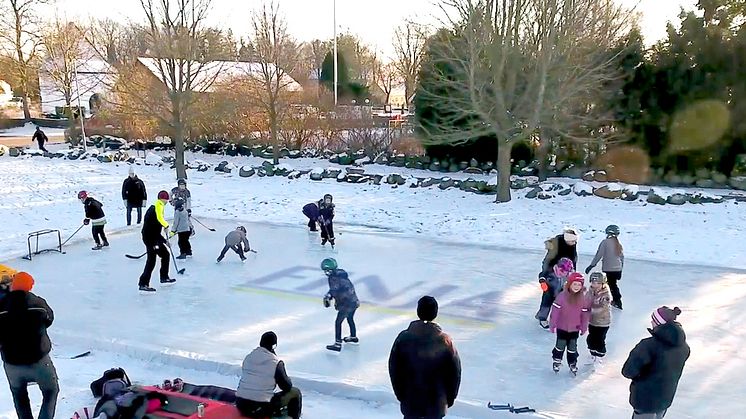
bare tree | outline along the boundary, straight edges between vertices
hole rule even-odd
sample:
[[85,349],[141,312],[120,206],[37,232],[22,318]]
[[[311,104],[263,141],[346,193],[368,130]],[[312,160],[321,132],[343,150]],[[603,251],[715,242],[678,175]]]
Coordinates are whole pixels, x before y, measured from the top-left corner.
[[389,104],[391,94],[394,88],[399,85],[401,79],[396,65],[392,62],[384,64],[377,62],[374,67],[374,80],[377,85],[385,95],[385,104]]
[[42,69],[51,80],[55,90],[63,96],[67,107],[71,106],[73,99],[73,92],[76,73],[76,69],[88,62],[92,57],[93,51],[85,45],[81,30],[72,22],[66,22],[57,18],[42,32],[42,40],[44,45],[45,59],[42,65]]
[[411,21],[407,21],[401,26],[395,29],[394,36],[394,47],[395,57],[394,64],[404,84],[405,90],[405,101],[408,106],[415,89],[417,79],[425,49],[425,45],[429,35],[429,30],[423,25]]
[[580,141],[589,138],[593,129],[593,99],[599,98],[617,76],[609,50],[623,34],[630,16],[629,12],[614,4],[613,0],[576,0],[571,2],[560,0],[447,0],[442,5],[457,12],[451,19],[453,33],[439,44],[436,62],[450,69],[452,74],[435,73],[439,89],[422,89],[417,93],[429,96],[446,110],[444,119],[436,126],[423,126],[427,143],[460,145],[477,137],[495,137],[497,141],[498,180],[497,202],[510,201],[511,148],[518,142],[536,140],[539,135],[547,132]]
[[31,78],[36,69],[38,55],[42,48],[39,20],[37,14],[39,7],[47,4],[49,0],[0,0],[0,15],[4,17],[0,21],[0,47],[4,49],[7,54],[14,57],[14,71],[17,75],[19,86],[21,90],[20,94],[22,99],[24,116],[26,120],[30,119],[29,98],[29,91],[31,84]]
[[184,154],[188,122],[200,97],[208,93],[223,69],[223,62],[211,61],[213,57],[207,56],[204,49],[204,22],[212,0],[140,0],[146,19],[144,30],[150,58],[133,62],[121,68],[116,91],[116,105],[122,113],[140,114],[144,117],[156,119],[168,131],[175,146],[176,174],[178,178],[186,178],[186,171]]
[[300,56],[298,47],[292,37],[288,34],[286,20],[280,15],[278,6],[274,2],[264,5],[252,15],[252,26],[253,32],[252,43],[256,58],[258,62],[253,64],[254,68],[247,74],[249,82],[254,89],[254,98],[269,120],[270,137],[273,149],[273,159],[275,164],[279,163],[279,139],[280,121],[290,105],[290,96],[296,85],[295,81],[290,75],[299,63]]

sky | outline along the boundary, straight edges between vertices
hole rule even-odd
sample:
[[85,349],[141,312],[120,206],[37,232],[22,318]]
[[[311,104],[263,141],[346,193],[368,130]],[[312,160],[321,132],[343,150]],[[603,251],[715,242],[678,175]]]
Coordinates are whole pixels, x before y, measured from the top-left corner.
[[[431,24],[437,22],[440,15],[436,0],[336,0],[337,24],[342,32],[350,31],[359,35],[363,40],[372,45],[385,56],[391,56],[393,30],[406,19]],[[300,42],[315,39],[329,39],[333,37],[333,0],[275,0],[286,17],[290,31]],[[652,43],[665,36],[666,22],[677,19],[680,7],[693,8],[697,0],[616,0],[631,7],[636,5],[642,16],[641,26],[647,42]],[[144,17],[139,0],[124,0],[95,2],[90,0],[57,0],[57,8],[69,17],[106,17],[121,21],[132,20],[141,21]],[[212,0],[212,10],[209,17],[211,25],[231,28],[237,38],[248,35],[252,8],[261,4],[261,0]]]

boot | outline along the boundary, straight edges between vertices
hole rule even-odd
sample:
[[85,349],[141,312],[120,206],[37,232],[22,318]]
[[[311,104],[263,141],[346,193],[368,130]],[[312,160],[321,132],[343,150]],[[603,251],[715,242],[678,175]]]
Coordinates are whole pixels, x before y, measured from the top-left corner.
[[187,254],[183,253],[182,253],[177,257],[176,258],[176,259],[183,260],[187,258]]
[[326,349],[337,352],[340,352],[342,348],[342,342],[340,341],[336,341],[334,344],[326,346]]
[[321,245],[324,246],[325,246],[328,240],[326,238],[322,238],[322,240]]
[[334,238],[330,238],[329,241],[332,247],[336,246],[335,245],[335,240]]
[[160,280],[161,285],[162,284],[172,284],[176,282],[176,279],[170,278],[164,278]]
[[153,288],[148,286],[139,286],[139,291],[148,292],[154,292],[157,290]]
[[91,249],[94,250],[99,250],[103,248],[103,245],[99,244],[101,243],[96,243],[96,245]]
[[561,364],[561,361],[554,360],[552,366],[552,368],[555,373],[559,372]]
[[355,343],[355,344],[359,343],[359,341],[358,337],[352,336],[348,337],[344,337],[343,340],[346,343]]
[[576,363],[571,363],[573,364],[569,364],[569,368],[571,373],[574,375],[576,375],[578,371],[578,368]]
[[103,243],[103,247],[108,247],[109,245],[108,241],[104,241]]
[[549,329],[549,322],[545,320],[539,320],[539,325],[544,329]]

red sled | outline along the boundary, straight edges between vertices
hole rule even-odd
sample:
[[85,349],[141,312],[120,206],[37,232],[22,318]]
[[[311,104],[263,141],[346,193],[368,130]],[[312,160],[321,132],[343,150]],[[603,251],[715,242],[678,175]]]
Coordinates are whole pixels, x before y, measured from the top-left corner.
[[145,386],[136,388],[137,391],[142,393],[157,392],[163,395],[168,399],[168,403],[159,410],[150,413],[146,416],[151,419],[198,419],[198,407],[201,403],[204,407],[204,415],[200,418],[207,419],[237,419],[244,418],[233,404],[190,395],[176,392],[166,391],[156,387]]

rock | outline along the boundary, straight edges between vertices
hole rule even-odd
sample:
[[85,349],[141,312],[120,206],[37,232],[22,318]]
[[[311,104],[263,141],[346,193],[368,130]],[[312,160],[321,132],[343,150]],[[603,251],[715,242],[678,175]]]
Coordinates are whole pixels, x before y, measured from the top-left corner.
[[347,167],[349,168],[345,168],[347,174],[356,174],[361,175],[365,173],[365,169],[361,168],[351,167]]
[[299,179],[302,175],[304,173],[300,172],[302,171],[294,170],[287,175],[288,179]]
[[718,185],[713,180],[709,179],[698,179],[695,183],[696,186],[702,188],[716,188]]
[[420,187],[425,188],[430,187],[434,185],[440,184],[441,180],[440,178],[433,178],[427,177],[429,178],[425,178],[420,184]]
[[346,181],[347,173],[343,171],[341,171],[336,178],[337,182],[344,182]]
[[592,170],[587,172],[582,175],[582,180],[588,182],[594,181],[594,177],[595,171]]
[[452,173],[459,172],[457,171],[462,170],[464,169],[460,169],[459,165],[455,164],[457,163],[453,163],[448,167],[448,171]]
[[578,196],[584,197],[587,196],[592,196],[593,194],[593,187],[590,185],[584,182],[576,182],[573,186],[572,191]]
[[148,165],[159,166],[165,163],[162,157],[153,153],[149,152],[148,152],[145,158],[145,164]]
[[426,168],[426,164],[423,162],[417,161],[415,164],[415,169],[422,170],[423,170]]
[[290,166],[286,164],[280,164],[276,166],[275,166],[273,171],[275,176],[286,176],[290,173],[294,171],[294,169]]
[[338,162],[340,165],[352,165],[353,161],[354,161],[352,156],[351,156],[346,153],[343,153],[339,155]]
[[232,172],[235,167],[236,166],[234,166],[229,165],[224,168],[223,167],[223,172],[228,174]]
[[477,183],[477,189],[479,193],[486,194],[490,194],[495,193],[497,189],[496,185],[490,184],[489,182],[485,181],[481,181]]
[[221,172],[225,171],[224,170],[228,165],[228,161],[221,161],[214,169],[214,171]]
[[717,185],[722,186],[726,185],[728,184],[728,180],[727,176],[719,172],[715,171],[714,170],[711,174],[711,178]]
[[593,178],[594,181],[599,182],[607,182],[608,180],[608,176],[606,171],[602,170],[597,170],[599,171],[595,171]]
[[700,168],[695,171],[695,183],[697,179],[698,180],[709,180],[711,176],[710,177],[710,172],[708,169],[704,168]]
[[280,153],[279,157],[282,158],[288,158],[290,155],[290,151],[288,148],[284,147],[280,150]]
[[533,199],[537,198],[538,194],[543,192],[542,188],[537,186],[538,187],[533,187],[526,195],[525,197],[529,199]]
[[695,181],[696,181],[695,177],[689,174],[684,174],[686,175],[682,176],[682,182],[683,186],[690,186],[694,185]]
[[97,157],[98,161],[104,163],[109,163],[113,162],[113,159],[111,155],[109,154],[104,154]]
[[513,178],[515,179],[511,179],[510,186],[511,189],[519,190],[522,189],[529,187],[529,183],[526,179],[520,178]]
[[542,191],[537,194],[537,198],[541,200],[545,200],[550,199],[554,197],[553,194]]
[[380,185],[383,178],[383,176],[381,175],[371,175],[370,177],[372,180],[374,185]]
[[560,190],[558,193],[559,196],[566,196],[573,192],[571,188],[567,188]]
[[478,183],[475,179],[469,178],[466,180],[462,181],[460,185],[459,186],[461,190],[472,192],[477,191],[477,183]]
[[406,182],[405,178],[399,174],[394,173],[390,174],[389,174],[386,180],[386,183],[392,185],[404,185]]
[[371,157],[365,156],[361,158],[359,158],[354,160],[353,164],[356,166],[361,166],[371,164],[372,162],[370,158]]
[[409,169],[415,169],[417,164],[417,162],[412,160],[407,160],[405,164],[405,167]]
[[303,153],[299,150],[291,150],[290,152],[289,150],[288,157],[291,159],[297,159],[302,157]]
[[746,154],[738,154],[735,158],[735,163],[731,173],[731,177],[741,177],[746,176]]
[[456,181],[450,178],[443,178],[438,186],[440,190],[445,190],[456,186]]
[[683,205],[689,201],[689,199],[686,194],[674,193],[669,196],[666,200],[668,204],[675,205]]
[[655,189],[650,189],[649,193],[648,191],[647,202],[650,203],[660,205],[665,205],[667,202],[667,200],[657,193]]
[[260,166],[266,170],[269,169],[274,169],[274,165],[272,161],[266,160],[264,160]]
[[478,161],[474,158],[472,158],[469,162],[469,167],[476,168],[480,167]]
[[583,174],[586,172],[582,169],[573,165],[571,165],[561,172],[561,176],[576,179],[581,179]]
[[324,170],[323,174],[323,178],[330,179],[336,179],[336,177],[340,174],[342,170],[341,169],[333,168],[328,168]]
[[320,181],[324,179],[324,170],[319,168],[316,168],[311,171],[309,175],[311,180],[318,181]]
[[593,193],[597,196],[608,199],[617,199],[621,197],[622,193],[622,188],[617,184],[611,184],[602,186],[602,187],[594,189]]
[[729,179],[729,183],[732,188],[744,191],[746,191],[746,176],[740,176],[736,177],[732,177]]
[[636,185],[627,185],[623,190],[620,198],[625,201],[636,201],[639,197],[639,187]]
[[388,156],[387,155],[382,153],[383,154],[379,154],[374,160],[374,162],[375,164],[384,165],[388,164],[389,160]]
[[209,165],[205,164],[200,164],[197,169],[198,172],[207,172],[209,169]]
[[477,167],[469,167],[464,170],[464,173],[471,174],[481,175],[484,173],[483,170]]
[[361,174],[351,173],[346,175],[346,181],[349,183],[365,183],[369,178],[366,176]]
[[223,150],[225,155],[233,157],[238,156],[238,146],[235,144],[228,144]]
[[256,174],[256,173],[255,169],[250,166],[242,166],[239,170],[239,176],[242,177],[247,178],[252,176]]
[[237,150],[239,155],[242,156],[246,157],[251,156],[251,148],[245,145],[239,145]]
[[483,163],[482,168],[484,172],[489,172],[494,169],[494,163],[490,161]]
[[688,195],[689,202],[693,204],[718,203],[723,203],[725,199],[721,196],[713,195],[698,191]]
[[436,160],[429,165],[428,169],[432,171],[440,171],[440,163]]
[[266,177],[267,175],[266,171],[262,168],[261,167],[257,169],[257,176],[262,177]]
[[463,171],[464,170],[469,167],[469,163],[464,161],[460,162],[458,166],[459,166],[459,170]]

